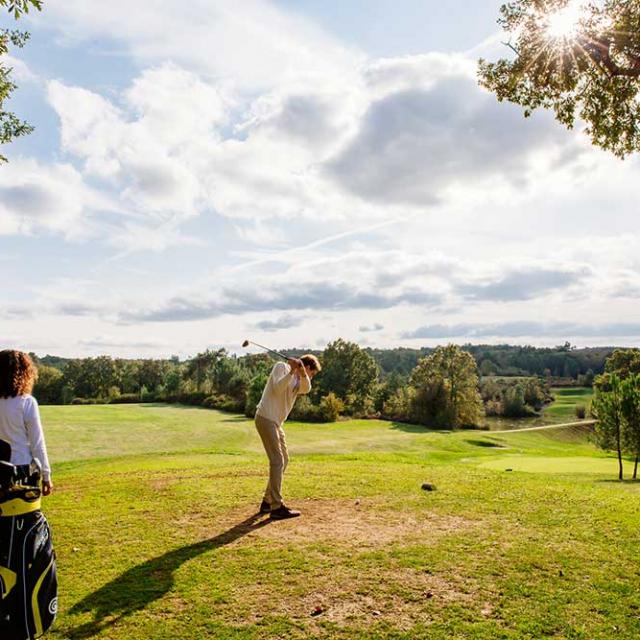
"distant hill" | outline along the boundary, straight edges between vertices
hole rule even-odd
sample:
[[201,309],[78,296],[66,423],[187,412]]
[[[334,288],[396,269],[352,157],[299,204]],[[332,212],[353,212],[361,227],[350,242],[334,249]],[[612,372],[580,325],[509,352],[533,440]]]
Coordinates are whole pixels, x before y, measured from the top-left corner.
[[[555,347],[541,347],[510,345],[464,345],[463,349],[471,353],[474,357],[482,375],[513,376],[550,376],[554,378],[576,379],[580,375],[603,373],[606,359],[617,347],[599,347],[575,348],[568,343]],[[384,376],[394,373],[408,375],[420,359],[433,353],[436,348],[424,347],[417,349],[399,347],[391,349],[364,349],[377,361]],[[306,350],[293,348],[282,351],[287,356],[298,356]],[[322,351],[313,351],[317,356],[322,357]]]
[[[535,375],[540,376],[551,376],[555,378],[576,378],[589,373],[598,374],[603,372],[605,360],[616,347],[573,348],[568,344],[551,348],[544,348],[529,346],[497,345],[475,345],[467,344],[462,347],[474,356],[482,375],[517,376]],[[420,358],[432,353],[434,349],[425,347],[420,349],[399,348],[395,349],[367,349],[379,364],[384,374],[395,372],[407,375],[415,366]]]

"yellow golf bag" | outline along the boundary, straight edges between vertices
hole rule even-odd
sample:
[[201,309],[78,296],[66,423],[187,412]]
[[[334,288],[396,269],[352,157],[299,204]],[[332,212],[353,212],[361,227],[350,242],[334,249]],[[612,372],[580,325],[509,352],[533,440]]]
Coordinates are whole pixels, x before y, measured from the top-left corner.
[[8,462],[11,448],[7,457],[7,443],[0,441],[0,640],[32,640],[43,634],[53,624],[57,611],[57,581],[55,557],[49,525],[41,510],[41,472],[39,462],[33,461],[31,465],[13,465]]

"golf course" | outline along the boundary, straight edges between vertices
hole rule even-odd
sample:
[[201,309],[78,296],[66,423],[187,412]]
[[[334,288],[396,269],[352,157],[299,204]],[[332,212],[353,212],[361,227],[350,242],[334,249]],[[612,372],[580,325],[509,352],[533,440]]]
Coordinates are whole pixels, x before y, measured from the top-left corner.
[[256,514],[266,479],[267,461],[252,422],[244,417],[200,408],[148,404],[89,406],[45,406],[42,411],[56,489],[43,506],[53,529],[60,581],[60,614],[49,636],[54,639],[107,638],[111,640],[165,639],[360,638],[380,639],[523,638],[636,638],[640,636],[640,562],[639,557],[640,483],[616,481],[616,459],[591,445],[588,426],[521,432],[470,431],[442,432],[400,423],[354,420],[325,424],[287,423],[286,429],[291,461],[283,484],[287,503],[303,512],[300,518],[276,523]]

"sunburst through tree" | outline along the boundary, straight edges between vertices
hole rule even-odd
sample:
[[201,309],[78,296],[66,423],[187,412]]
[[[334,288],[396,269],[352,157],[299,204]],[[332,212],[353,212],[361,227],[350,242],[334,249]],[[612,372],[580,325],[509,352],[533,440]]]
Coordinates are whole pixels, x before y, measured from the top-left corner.
[[479,61],[479,76],[481,84],[495,93],[499,100],[507,100],[523,106],[525,116],[540,107],[553,109],[558,120],[570,128],[582,120],[593,143],[621,157],[640,149],[640,0],[517,0],[501,6],[499,22],[508,35],[507,45],[513,54],[496,62]]

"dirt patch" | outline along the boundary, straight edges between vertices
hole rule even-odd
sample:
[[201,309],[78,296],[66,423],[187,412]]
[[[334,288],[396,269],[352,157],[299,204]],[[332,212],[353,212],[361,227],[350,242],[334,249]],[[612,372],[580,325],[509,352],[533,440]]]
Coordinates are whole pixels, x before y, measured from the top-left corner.
[[251,602],[250,610],[241,605],[235,608],[233,622],[237,624],[255,624],[266,616],[286,616],[311,630],[320,630],[325,622],[343,626],[353,625],[358,627],[375,622],[385,622],[400,630],[407,630],[419,623],[428,623],[442,607],[453,602],[471,606],[475,597],[473,590],[462,585],[451,577],[433,575],[427,572],[399,567],[391,569],[387,567],[363,573],[343,564],[312,576],[307,575],[302,586],[294,580],[288,592],[275,594],[267,584],[256,584],[243,588],[241,595],[242,603]]
[[263,580],[244,585],[236,591],[230,622],[243,625],[259,623],[266,616],[285,616],[300,623],[308,631],[322,633],[324,623],[357,627],[382,621],[400,630],[410,629],[419,622],[426,623],[435,616],[438,610],[453,602],[471,606],[478,596],[472,584],[457,576],[435,574],[428,570],[404,567],[387,555],[383,563],[358,561],[359,554],[376,553],[393,545],[428,540],[434,542],[450,534],[475,528],[480,524],[460,517],[389,509],[388,505],[377,502],[346,500],[306,500],[295,504],[303,513],[302,517],[268,524],[251,530],[250,534],[234,541],[233,545],[255,544],[259,540],[266,542],[265,547],[276,553],[279,545],[303,546],[318,544],[331,546],[331,553],[327,556],[321,548],[310,552],[319,563],[314,568],[293,568],[284,581],[276,579],[277,589],[266,574]]
[[284,540],[288,543],[303,543],[307,544],[327,541],[347,547],[370,548],[386,546],[393,541],[411,539],[426,539],[433,540],[454,532],[464,531],[475,527],[477,523],[460,517],[430,513],[419,514],[389,509],[382,505],[367,501],[341,500],[324,501],[320,500],[309,500],[295,503],[302,513],[302,517],[289,520],[275,522],[256,531],[253,535],[259,538],[278,540]]

